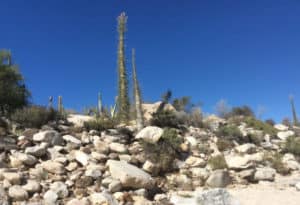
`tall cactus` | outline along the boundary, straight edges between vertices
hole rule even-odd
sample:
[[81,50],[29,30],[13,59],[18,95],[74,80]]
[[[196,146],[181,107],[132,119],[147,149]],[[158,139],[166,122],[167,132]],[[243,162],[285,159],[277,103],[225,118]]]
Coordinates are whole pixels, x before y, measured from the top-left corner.
[[135,108],[136,118],[136,122],[138,130],[140,130],[143,128],[144,124],[142,110],[142,103],[140,89],[139,84],[137,78],[136,70],[135,57],[135,50],[133,47],[132,52],[132,67],[133,71],[134,95]]
[[118,21],[118,31],[119,35],[118,52],[118,90],[119,88],[118,95],[118,117],[121,122],[125,123],[129,120],[129,116],[130,106],[128,94],[128,82],[125,63],[125,55],[124,42],[124,38],[126,30],[127,17],[125,13],[123,11],[117,19]]
[[58,112],[61,114],[63,114],[63,107],[62,96],[58,96]]
[[49,99],[48,103],[48,107],[49,109],[53,109],[53,96],[50,96]]
[[102,97],[100,91],[98,94],[98,115],[101,116],[102,114],[103,109],[102,104]]
[[293,95],[291,95],[289,96],[292,110],[293,119],[293,123],[295,126],[299,125],[299,124],[296,112],[294,103],[294,99]]

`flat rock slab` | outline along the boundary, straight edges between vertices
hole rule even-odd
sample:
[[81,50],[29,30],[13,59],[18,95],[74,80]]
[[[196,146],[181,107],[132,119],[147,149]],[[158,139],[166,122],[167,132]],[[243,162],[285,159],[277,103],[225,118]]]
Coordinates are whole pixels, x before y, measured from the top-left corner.
[[116,179],[120,180],[121,183],[123,187],[134,188],[151,188],[153,184],[153,180],[149,174],[142,170],[137,167],[127,163],[128,162],[122,161],[108,160],[107,165],[109,168],[110,173],[113,178]]

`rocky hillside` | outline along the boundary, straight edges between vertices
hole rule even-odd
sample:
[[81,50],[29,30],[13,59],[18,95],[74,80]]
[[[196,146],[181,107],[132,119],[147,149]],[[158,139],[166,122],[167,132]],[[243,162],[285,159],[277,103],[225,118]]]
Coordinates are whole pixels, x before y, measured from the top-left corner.
[[[76,205],[164,205],[173,204],[177,205],[192,204],[206,205],[223,204],[233,205],[241,204],[237,198],[229,194],[226,190],[243,185],[248,186],[255,185],[267,182],[275,184],[281,176],[298,176],[300,171],[299,157],[300,151],[300,143],[297,136],[298,127],[291,128],[281,124],[273,126],[260,124],[256,121],[242,118],[225,120],[212,115],[204,119],[205,124],[204,128],[182,127],[175,129],[164,129],[154,126],[148,126],[140,131],[136,131],[134,126],[106,130],[101,132],[94,130],[86,130],[81,127],[82,123],[76,121],[73,115],[72,124],[62,121],[45,125],[40,129],[25,128],[17,129],[13,126],[1,129],[0,146],[0,204],[53,205],[59,204]],[[300,190],[300,177],[288,184],[295,190]],[[80,117],[81,121],[90,117]]]

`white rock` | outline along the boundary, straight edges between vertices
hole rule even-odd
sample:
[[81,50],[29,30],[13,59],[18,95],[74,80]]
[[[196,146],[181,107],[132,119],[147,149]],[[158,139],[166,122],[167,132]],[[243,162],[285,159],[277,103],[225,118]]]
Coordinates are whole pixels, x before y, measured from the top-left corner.
[[225,156],[225,159],[229,169],[239,170],[246,169],[250,168],[254,166],[254,162],[261,162],[263,159],[263,154],[261,153],[257,153],[255,154],[247,155],[247,154],[243,156],[237,155],[229,155]]
[[54,191],[50,190],[49,190],[44,194],[43,199],[44,197],[44,204],[42,205],[57,205],[58,196]]
[[84,115],[75,114],[72,114],[68,115],[68,116],[67,120],[75,125],[75,127],[83,127],[84,123],[85,122],[90,121],[96,118],[93,118],[95,117]]
[[186,139],[192,147],[196,147],[198,144],[197,140],[193,137],[192,136],[188,136],[187,138],[186,136]]
[[28,147],[25,149],[25,153],[28,154],[32,155],[36,157],[40,157],[46,154],[46,151],[47,143],[41,143],[40,145],[32,146],[33,147]]
[[24,190],[28,191],[30,193],[34,193],[39,192],[41,188],[40,183],[36,182],[38,181],[32,180],[28,180],[26,185],[24,185],[22,186]]
[[110,143],[109,147],[111,151],[119,153],[123,153],[127,152],[127,149],[125,145],[123,144],[112,142],[114,143]]
[[109,194],[105,193],[95,193],[91,194],[89,198],[91,202],[92,205],[103,205],[101,204],[106,205],[104,204],[111,205],[118,205],[118,203],[115,199],[114,197]]
[[109,171],[111,175],[114,179],[117,179],[121,181],[123,187],[128,188],[126,187],[135,188],[148,188],[152,187],[153,183],[153,180],[150,175],[137,167],[134,166],[123,161],[108,160],[107,165],[109,167]]
[[88,155],[85,153],[81,151],[75,151],[75,158],[81,165],[86,166],[88,163],[89,159],[89,155]]
[[85,173],[85,176],[89,176],[95,179],[96,179],[102,176],[101,167],[97,165],[91,165],[87,166]]
[[136,135],[135,139],[142,139],[147,142],[150,143],[154,144],[157,143],[163,134],[163,129],[159,127],[151,126],[149,126],[144,128]]
[[277,137],[281,139],[281,140],[285,140],[289,137],[294,135],[296,133],[293,131],[289,130],[287,131],[282,131],[277,133]]
[[243,153],[250,154],[256,152],[256,146],[255,144],[247,143],[236,147],[235,148],[239,153]]
[[206,165],[206,161],[201,158],[192,156],[188,157],[185,161],[185,164],[189,167],[204,167]]
[[29,166],[34,165],[37,161],[37,159],[33,156],[31,155],[18,152],[14,152],[16,153],[13,153],[13,156],[17,158],[19,160],[24,164]]
[[50,185],[50,190],[57,194],[58,199],[59,198],[63,198],[62,199],[67,197],[69,193],[67,188],[66,184],[62,183],[64,182],[57,181]]
[[70,135],[64,135],[63,138],[66,142],[69,142],[79,145],[81,144],[81,140],[78,139]]
[[22,201],[27,200],[29,196],[28,195],[27,191],[22,188],[22,187],[18,185],[15,185],[10,187],[8,193],[11,198],[15,201]]
[[282,161],[286,166],[288,168],[292,170],[300,170],[300,165],[295,158],[293,154],[288,153],[284,155],[282,159]]
[[158,174],[159,170],[159,167],[150,161],[148,160],[144,163],[143,167],[143,171],[144,170],[147,172],[155,175]]
[[296,190],[299,191],[300,191],[300,182],[299,182],[295,184]]
[[5,172],[1,175],[3,175],[4,179],[8,180],[11,184],[20,184],[21,182],[21,175],[19,173],[13,172]]
[[206,183],[209,187],[218,188],[223,188],[227,186],[227,185],[231,183],[231,179],[228,172],[224,170],[216,170],[214,171],[213,171],[207,180]]
[[122,189],[122,185],[120,181],[118,180],[114,180],[109,184],[108,189],[111,193],[112,193],[120,191]]
[[49,130],[45,131],[42,131],[33,135],[33,141],[40,142],[45,142],[49,143],[53,145],[58,145],[62,143],[62,139],[59,134],[59,133],[54,130]]
[[276,170],[272,168],[257,168],[257,169],[254,175],[254,179],[258,181],[263,180],[270,181],[274,181],[275,176],[276,172]]
[[286,126],[282,124],[276,124],[275,126],[274,124],[274,128],[275,128],[280,131],[287,131],[289,128]]
[[65,168],[61,163],[52,161],[50,160],[46,161],[41,163],[41,164],[44,169],[49,172],[55,174],[61,174],[65,173]]

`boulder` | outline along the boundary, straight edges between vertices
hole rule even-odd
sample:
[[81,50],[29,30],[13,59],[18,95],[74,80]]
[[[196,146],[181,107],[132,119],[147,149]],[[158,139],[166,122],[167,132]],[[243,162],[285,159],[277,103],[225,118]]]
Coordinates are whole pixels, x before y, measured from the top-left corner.
[[222,170],[217,170],[213,171],[207,180],[206,183],[209,187],[218,188],[223,188],[227,186],[227,185],[231,183],[231,179],[229,175],[228,171]]
[[35,164],[37,161],[37,159],[33,156],[29,154],[26,154],[18,152],[14,152],[13,155],[13,156],[19,160],[25,165],[31,166]]
[[300,165],[295,158],[293,154],[288,153],[284,155],[282,159],[282,161],[288,169],[293,170],[300,170]]
[[36,157],[41,157],[46,154],[47,150],[46,151],[47,145],[47,143],[40,143],[42,144],[31,147],[27,147],[25,150],[25,153],[28,154],[32,155]]
[[93,141],[94,146],[97,152],[99,152],[105,154],[109,153],[109,146],[107,142],[101,141],[100,139],[96,139],[98,140]]
[[281,139],[281,140],[285,140],[289,137],[295,135],[295,132],[290,130],[286,131],[281,131],[277,133],[277,137]]
[[81,140],[77,139],[78,138],[71,136],[73,135],[64,135],[63,138],[66,142],[73,143],[79,145],[81,144]]
[[2,174],[4,178],[5,179],[11,183],[12,184],[20,184],[21,182],[21,178],[22,178],[21,174],[14,172],[5,172]]
[[276,172],[276,170],[272,168],[264,167],[266,168],[257,168],[255,173],[254,176],[254,180],[259,181],[263,181],[261,180],[268,181],[274,181],[275,176]]
[[27,200],[29,196],[28,195],[27,191],[22,188],[22,187],[18,185],[14,185],[9,188],[8,193],[9,197],[11,197],[13,201],[23,201]]
[[41,165],[45,170],[51,173],[56,174],[64,174],[65,172],[65,168],[61,163],[49,160],[48,161],[42,162]]
[[122,153],[126,153],[128,151],[125,145],[123,144],[118,143],[114,142],[112,143],[111,144],[110,142],[109,147],[112,152]]
[[3,187],[1,185],[0,187],[0,204],[3,205],[9,205],[9,201],[8,196]]
[[44,201],[43,205],[57,205],[58,196],[54,191],[50,190],[49,190],[44,194],[43,199],[44,197]]
[[38,133],[33,135],[33,140],[37,142],[46,142],[52,145],[61,145],[63,143],[63,139],[62,139],[57,131],[53,130],[45,130],[47,131],[42,131]]
[[163,134],[163,129],[159,127],[153,126],[149,126],[144,128],[136,135],[135,139],[141,139],[149,143],[155,144],[156,143],[157,143]]
[[29,180],[26,182],[28,183],[22,186],[24,190],[25,190],[30,193],[35,193],[40,191],[41,189],[40,183],[36,182],[38,181],[33,180]]
[[67,119],[69,123],[70,122],[73,123],[75,127],[82,127],[84,126],[84,122],[90,121],[96,118],[94,118],[94,117],[86,115],[74,114],[70,114]]
[[62,199],[67,197],[69,193],[67,188],[66,184],[62,183],[64,182],[57,181],[50,185],[50,190],[57,194],[57,197]]
[[92,205],[103,205],[101,204],[105,205],[107,204],[108,205],[118,205],[118,203],[114,197],[107,193],[103,192],[101,193],[94,193],[89,196],[89,200],[90,200]]
[[240,153],[247,154],[251,154],[256,152],[256,145],[251,143],[248,143],[235,147],[235,150]]
[[75,151],[75,157],[76,161],[78,161],[81,165],[86,166],[88,163],[90,156],[85,153],[81,151]]
[[281,124],[277,124],[273,126],[275,127],[273,128],[275,128],[280,131],[287,131],[289,129],[288,126]]
[[250,168],[254,166],[256,162],[262,162],[263,158],[263,153],[258,153],[254,154],[246,154],[242,156],[238,155],[229,155],[225,156],[225,159],[229,169],[237,170],[241,170]]
[[122,161],[108,160],[107,165],[109,167],[109,171],[111,175],[114,179],[119,179],[123,187],[128,188],[151,188],[153,185],[153,180],[150,175],[137,167],[127,163],[127,162]]

